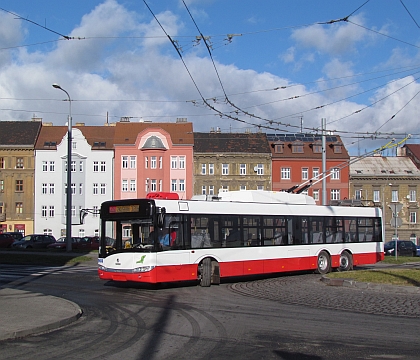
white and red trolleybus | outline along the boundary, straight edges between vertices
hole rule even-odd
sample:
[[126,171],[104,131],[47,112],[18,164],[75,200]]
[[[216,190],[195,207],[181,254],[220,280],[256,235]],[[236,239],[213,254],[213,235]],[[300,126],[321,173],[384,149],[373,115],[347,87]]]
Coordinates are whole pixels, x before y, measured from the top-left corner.
[[[101,207],[101,241],[98,262],[99,277],[105,280],[142,282],[149,283],[196,280],[203,286],[220,283],[220,278],[308,270],[324,274],[334,269],[348,271],[354,266],[375,263],[384,259],[382,214],[380,209],[372,207],[318,206],[310,196],[280,192],[258,191],[234,191],[221,193],[217,196],[197,196],[190,200],[181,200],[166,193],[160,198],[158,193],[143,199],[105,201]],[[110,247],[109,238],[116,239]]]

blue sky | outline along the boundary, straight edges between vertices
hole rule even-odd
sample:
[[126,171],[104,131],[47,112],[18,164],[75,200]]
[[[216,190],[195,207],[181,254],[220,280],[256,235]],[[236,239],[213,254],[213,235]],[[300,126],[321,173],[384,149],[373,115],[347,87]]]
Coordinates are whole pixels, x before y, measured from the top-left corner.
[[[388,142],[390,138],[403,139],[405,134],[412,134],[411,142],[419,142],[420,86],[420,7],[417,0],[194,0],[120,1],[116,0],[59,2],[50,0],[3,0],[0,5],[0,94],[0,120],[30,120],[33,115],[56,125],[65,124],[69,107],[64,93],[52,87],[52,83],[59,83],[71,95],[73,122],[83,122],[87,125],[100,125],[127,117],[134,121],[172,122],[181,117],[194,122],[194,130],[206,132],[218,127],[224,132],[263,131],[268,133],[281,132],[297,132],[318,133],[322,118],[326,118],[328,131],[338,134],[353,155],[376,148]],[[203,35],[207,42],[196,40]]]

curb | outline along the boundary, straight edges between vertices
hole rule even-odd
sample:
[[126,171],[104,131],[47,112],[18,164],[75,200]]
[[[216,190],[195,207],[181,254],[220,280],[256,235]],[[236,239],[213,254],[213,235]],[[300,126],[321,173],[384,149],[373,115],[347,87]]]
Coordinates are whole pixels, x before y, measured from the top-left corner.
[[328,286],[354,287],[361,289],[367,289],[385,291],[394,293],[409,294],[420,294],[420,287],[410,286],[392,285],[384,284],[370,283],[362,282],[358,282],[353,279],[339,279],[337,278],[331,279],[323,275],[320,280]]

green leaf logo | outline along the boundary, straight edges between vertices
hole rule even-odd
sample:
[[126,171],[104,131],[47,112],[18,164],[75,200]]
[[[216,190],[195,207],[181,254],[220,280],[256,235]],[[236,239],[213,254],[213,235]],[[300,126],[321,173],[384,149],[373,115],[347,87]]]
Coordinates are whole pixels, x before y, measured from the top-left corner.
[[140,260],[139,260],[135,263],[141,263],[142,264],[146,256],[147,255],[143,255]]

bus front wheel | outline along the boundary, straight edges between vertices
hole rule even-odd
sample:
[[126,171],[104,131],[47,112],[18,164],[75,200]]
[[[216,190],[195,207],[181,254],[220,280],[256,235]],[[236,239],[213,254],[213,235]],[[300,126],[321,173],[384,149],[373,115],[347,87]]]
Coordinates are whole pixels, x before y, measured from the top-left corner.
[[317,267],[317,268],[316,272],[320,274],[327,274],[329,271],[330,273],[331,266],[331,262],[329,254],[325,251],[321,251],[318,256]]
[[211,259],[209,258],[205,258],[202,262],[200,268],[200,286],[205,287],[209,287],[211,284],[212,270],[212,266]]
[[340,263],[338,268],[336,269],[339,271],[348,271],[353,270],[353,263],[352,256],[349,252],[345,251],[343,251],[340,256]]

